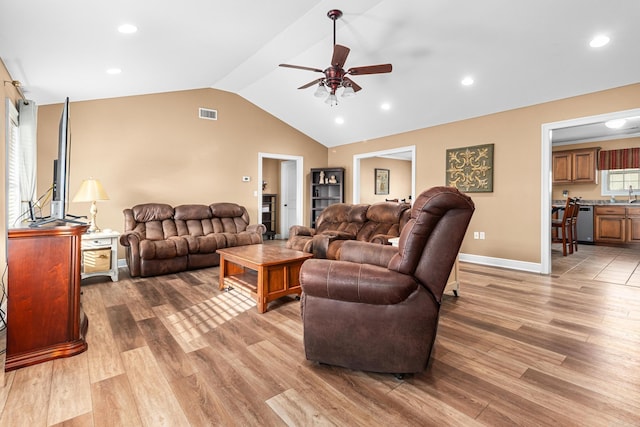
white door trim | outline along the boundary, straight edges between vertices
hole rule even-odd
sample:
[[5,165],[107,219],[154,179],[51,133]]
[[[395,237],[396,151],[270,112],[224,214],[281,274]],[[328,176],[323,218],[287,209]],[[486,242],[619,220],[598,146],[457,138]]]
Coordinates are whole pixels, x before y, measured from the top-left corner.
[[389,155],[398,153],[411,152],[411,194],[412,200],[415,200],[415,189],[416,181],[415,183],[416,161],[416,145],[411,146],[401,147],[381,151],[358,154],[353,156],[353,203],[355,204],[360,203],[360,162],[362,159]]
[[551,274],[552,267],[551,262],[551,237],[550,226],[551,218],[552,188],[551,135],[554,130],[574,126],[583,125],[615,119],[640,115],[640,109],[627,110],[561,121],[542,124],[542,135],[541,150],[542,154],[541,169],[541,245],[541,258],[540,273],[545,274]]
[[262,216],[262,169],[263,159],[292,160],[296,162],[296,224],[303,224],[303,203],[304,199],[303,188],[304,176],[303,161],[303,157],[283,154],[268,153],[258,152],[258,175],[259,179],[256,180],[258,185],[256,195],[257,193],[257,202],[258,222]]

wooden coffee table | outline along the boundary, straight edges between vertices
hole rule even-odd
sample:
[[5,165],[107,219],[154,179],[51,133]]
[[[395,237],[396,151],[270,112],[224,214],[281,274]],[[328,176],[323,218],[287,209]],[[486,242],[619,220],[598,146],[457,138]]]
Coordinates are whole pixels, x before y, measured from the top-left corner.
[[254,244],[216,250],[220,257],[220,277],[219,286],[221,290],[225,288],[225,284],[229,286],[239,286],[249,289],[252,296],[256,299],[258,312],[265,313],[268,303],[285,295],[301,293],[299,278],[300,267],[306,259],[313,257],[312,254],[294,250],[275,245]]

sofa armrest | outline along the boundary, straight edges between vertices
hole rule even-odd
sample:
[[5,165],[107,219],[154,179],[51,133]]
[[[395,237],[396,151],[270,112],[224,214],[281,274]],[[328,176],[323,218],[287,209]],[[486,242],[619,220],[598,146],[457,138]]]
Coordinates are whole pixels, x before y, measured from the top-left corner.
[[387,268],[392,257],[398,253],[398,248],[393,246],[357,241],[348,241],[342,245],[340,253],[340,260],[363,264],[370,264],[382,267]]
[[313,236],[312,250],[314,257],[322,259],[326,259],[330,243],[337,240],[351,240],[355,239],[355,235],[352,233],[337,231],[326,231]]
[[138,277],[141,273],[140,250],[140,242],[145,239],[138,231],[127,231],[120,235],[119,241],[121,245],[125,247],[126,251],[126,261],[131,277]]
[[379,266],[342,261],[315,259],[309,259],[303,264],[300,274],[300,280],[303,293],[307,295],[334,300],[368,304],[385,305],[401,303],[417,290],[420,286],[412,276],[402,274]]
[[267,232],[266,231],[266,226],[263,224],[252,224],[248,225],[246,230],[249,232],[253,232],[262,235]]
[[139,232],[135,231],[127,231],[120,235],[119,240],[120,244],[124,246],[132,246],[139,247],[140,241],[145,239]]
[[295,225],[290,227],[289,233],[290,237],[297,236],[313,236],[316,234],[316,230],[313,228],[305,226],[299,225]]

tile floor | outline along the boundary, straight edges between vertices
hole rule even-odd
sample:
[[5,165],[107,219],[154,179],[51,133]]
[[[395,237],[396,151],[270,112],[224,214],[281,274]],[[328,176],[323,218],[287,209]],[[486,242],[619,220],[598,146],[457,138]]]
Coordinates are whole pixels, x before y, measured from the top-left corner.
[[564,277],[574,279],[586,279],[640,287],[640,248],[622,248],[581,244],[578,248],[578,251],[566,256],[562,256],[561,244],[552,244],[552,276],[557,277]]

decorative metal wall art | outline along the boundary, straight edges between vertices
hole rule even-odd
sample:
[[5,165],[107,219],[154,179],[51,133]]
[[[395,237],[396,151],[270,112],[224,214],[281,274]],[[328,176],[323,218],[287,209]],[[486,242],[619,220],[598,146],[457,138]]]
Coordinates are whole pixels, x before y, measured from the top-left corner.
[[480,145],[446,150],[446,185],[456,188],[463,192],[493,192],[493,158],[494,144]]

